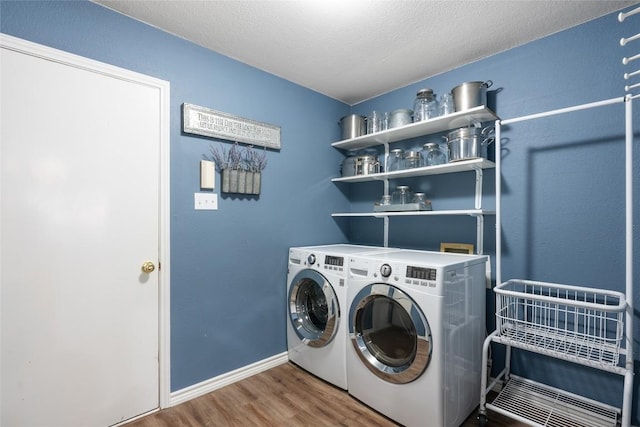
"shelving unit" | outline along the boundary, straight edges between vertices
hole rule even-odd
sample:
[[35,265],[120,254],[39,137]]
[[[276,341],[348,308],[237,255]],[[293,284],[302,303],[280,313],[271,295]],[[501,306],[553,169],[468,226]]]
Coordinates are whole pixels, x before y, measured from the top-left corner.
[[[483,370],[481,378],[481,397],[478,421],[481,427],[487,423],[487,408],[532,426],[616,426],[618,422],[624,427],[629,427],[633,379],[633,290],[632,157],[633,127],[632,121],[632,95],[496,122],[496,151],[500,152],[501,127],[514,123],[620,103],[625,103],[625,156],[626,276],[625,293],[608,290],[519,279],[502,281],[501,190],[501,158],[496,156],[496,292],[496,330],[486,338],[483,348]],[[510,371],[511,351],[513,347],[624,376],[624,391],[622,409],[617,408],[533,381],[512,375]],[[505,367],[491,383],[487,386],[487,365],[490,343],[504,344],[506,351]],[[504,383],[501,392],[491,403],[487,403],[487,394],[500,382]]]
[[333,147],[346,150],[350,150],[366,148],[405,140],[416,137],[433,134],[462,127],[466,127],[475,123],[480,123],[497,120],[496,114],[485,106],[480,106],[465,111],[457,112],[443,116],[406,125],[371,134],[364,135],[359,137],[332,143]]
[[395,179],[414,177],[473,171],[480,169],[495,168],[495,163],[483,158],[474,159],[438,165],[396,171],[345,177],[333,178],[331,182],[345,182],[350,183],[367,182],[376,180]]
[[428,211],[390,212],[362,212],[340,213],[333,213],[332,217],[381,217],[404,216],[461,216],[469,215],[467,216],[488,215],[494,215],[495,211],[476,209],[471,209],[469,210],[450,210]]
[[[495,163],[483,158],[478,158],[439,165],[372,174],[333,178],[331,182],[340,183],[356,183],[378,181],[383,183],[385,196],[389,194],[389,180],[475,171],[475,200],[473,209],[393,212],[361,212],[333,213],[332,217],[348,217],[352,218],[365,217],[383,218],[384,222],[384,246],[388,246],[389,234],[389,217],[424,216],[470,216],[476,218],[476,250],[478,254],[483,254],[484,215],[494,215],[495,211],[482,209],[482,198],[483,170],[495,167]],[[386,159],[389,154],[389,144],[408,139],[437,133],[471,125],[477,125],[484,122],[498,120],[496,114],[485,106],[480,106],[462,112],[458,112],[411,124],[351,139],[334,142],[332,146],[339,149],[348,150],[360,149],[383,145]]]

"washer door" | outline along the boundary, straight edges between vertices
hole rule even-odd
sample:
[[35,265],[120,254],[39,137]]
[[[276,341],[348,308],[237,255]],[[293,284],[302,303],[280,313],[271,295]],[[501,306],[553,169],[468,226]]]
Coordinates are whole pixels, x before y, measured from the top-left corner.
[[289,315],[294,329],[302,342],[312,347],[323,347],[332,341],[337,331],[340,313],[338,300],[334,290],[324,276],[313,270],[306,269],[299,272],[294,278],[290,287],[289,296]]
[[377,283],[366,286],[355,297],[350,308],[349,323],[349,334],[351,342],[358,356],[368,369],[378,377],[388,382],[398,384],[408,383],[418,378],[426,369],[431,359],[432,351],[432,339],[430,327],[420,308],[406,293],[391,285]]

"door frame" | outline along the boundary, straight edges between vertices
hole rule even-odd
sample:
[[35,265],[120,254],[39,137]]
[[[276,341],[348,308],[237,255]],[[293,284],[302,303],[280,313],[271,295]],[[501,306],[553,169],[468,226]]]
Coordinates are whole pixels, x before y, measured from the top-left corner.
[[[160,408],[170,407],[170,82],[94,60],[0,33],[0,48],[5,48],[10,50],[77,68],[99,73],[111,77],[144,85],[158,89],[160,98],[160,167],[159,188],[160,194],[158,210],[159,216],[158,281],[158,310],[159,404]],[[3,232],[0,225],[0,238]]]

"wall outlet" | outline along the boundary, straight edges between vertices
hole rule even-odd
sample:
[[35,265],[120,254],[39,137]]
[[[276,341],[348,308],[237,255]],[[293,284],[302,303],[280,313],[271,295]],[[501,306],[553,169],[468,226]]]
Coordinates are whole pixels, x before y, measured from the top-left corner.
[[195,202],[194,209],[197,210],[218,210],[218,199],[216,193],[194,193],[194,204]]

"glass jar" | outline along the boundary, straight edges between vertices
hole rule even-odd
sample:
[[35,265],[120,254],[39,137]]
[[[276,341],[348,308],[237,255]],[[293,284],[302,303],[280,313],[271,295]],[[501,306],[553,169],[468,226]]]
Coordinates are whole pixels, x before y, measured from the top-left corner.
[[389,129],[390,114],[388,112],[384,112],[381,117],[380,128],[381,126],[381,131],[384,131]]
[[413,203],[418,204],[418,210],[431,210],[431,201],[427,199],[426,198],[426,194],[421,192],[416,192],[413,197],[412,202]]
[[406,151],[404,157],[404,163],[405,169],[416,168],[420,167],[421,165],[420,153],[417,151]]
[[455,108],[453,100],[451,93],[446,93],[442,95],[441,94],[439,105],[440,103],[440,115],[444,115],[451,114],[455,112]]
[[423,148],[421,152],[422,156],[422,161],[424,166],[433,166],[447,163],[446,162],[446,156],[440,149],[439,144],[432,142],[424,144]]
[[418,122],[439,116],[439,106],[436,95],[434,94],[432,89],[425,88],[418,91],[414,104],[413,122]]
[[420,203],[421,201],[423,204],[426,199],[426,194],[422,192],[417,192],[415,193],[414,193],[412,201],[414,203]]
[[405,168],[404,161],[404,151],[401,149],[393,149],[390,153],[388,158],[387,165],[387,171],[389,172],[401,170]]
[[381,131],[381,116],[379,112],[375,110],[373,110],[371,114],[366,118],[367,126],[367,134],[370,134],[375,133]]
[[413,194],[408,186],[401,185],[396,187],[392,194],[392,204],[405,204],[410,203],[413,199]]
[[391,204],[391,195],[383,195],[380,200],[379,204],[383,206],[386,206]]

